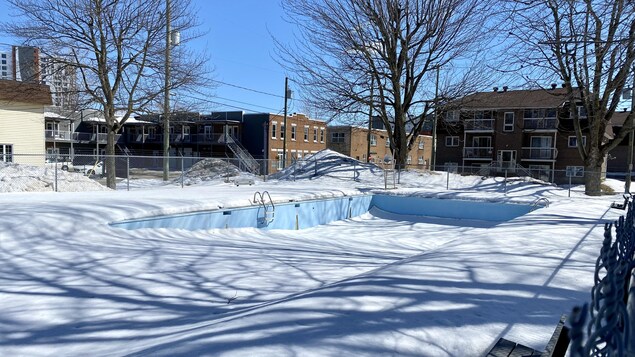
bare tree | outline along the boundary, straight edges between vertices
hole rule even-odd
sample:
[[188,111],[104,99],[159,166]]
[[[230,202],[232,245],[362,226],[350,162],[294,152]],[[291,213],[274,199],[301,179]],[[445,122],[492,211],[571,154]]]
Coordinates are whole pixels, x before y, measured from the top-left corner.
[[[91,104],[98,106],[103,113],[108,131],[106,150],[106,171],[108,187],[115,188],[115,136],[127,119],[135,112],[142,111],[156,102],[164,91],[166,18],[164,0],[7,0],[20,14],[16,22],[3,24],[2,31],[24,39],[27,44],[39,47],[43,53],[53,54],[58,64],[74,69],[78,74],[81,97]],[[204,68],[205,56],[195,56],[182,46],[172,53],[170,87],[175,90],[196,84]],[[171,28],[182,33],[185,41],[192,33],[192,29],[197,25],[188,0],[180,0],[171,6]]]
[[[513,21],[512,34],[514,62],[522,67],[517,71],[530,81],[561,81],[567,90],[567,106],[573,121],[579,152],[585,167],[585,191],[587,195],[600,195],[601,172],[605,157],[614,148],[633,130],[634,114],[631,112],[618,135],[610,139],[604,134],[620,102],[622,93],[633,78],[633,66],[635,58],[635,2],[627,0],[590,0],[578,1],[551,0],[529,1],[511,0],[509,3]],[[588,135],[585,147],[582,135]],[[577,110],[578,106],[584,108],[583,113]],[[585,111],[586,117],[580,117]]]
[[[279,62],[296,74],[295,80],[310,106],[344,120],[353,120],[371,108],[384,123],[398,168],[405,165],[408,152],[415,143],[426,118],[440,98],[435,91],[437,70],[450,71],[450,64],[457,63],[464,67],[477,57],[470,49],[482,48],[488,39],[484,31],[490,22],[484,20],[491,9],[491,2],[479,0],[282,0],[286,11],[300,31],[294,44],[277,43],[280,53]],[[462,71],[474,80],[474,72]]]

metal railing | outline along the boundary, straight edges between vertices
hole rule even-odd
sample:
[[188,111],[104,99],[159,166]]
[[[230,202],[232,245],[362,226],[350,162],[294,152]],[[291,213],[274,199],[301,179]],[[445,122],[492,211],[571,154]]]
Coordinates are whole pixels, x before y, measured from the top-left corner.
[[495,119],[464,119],[464,131],[494,131]]
[[522,147],[521,157],[522,159],[537,160],[555,160],[557,157],[558,151],[556,148],[548,147]]
[[464,147],[463,152],[463,159],[493,159],[493,147]]
[[558,118],[523,118],[523,129],[528,130],[556,130],[558,126]]

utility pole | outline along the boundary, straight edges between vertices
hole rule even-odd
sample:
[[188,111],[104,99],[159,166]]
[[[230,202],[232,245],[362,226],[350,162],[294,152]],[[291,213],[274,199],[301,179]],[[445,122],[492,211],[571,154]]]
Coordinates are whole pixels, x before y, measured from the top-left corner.
[[435,113],[434,114],[432,138],[432,143],[431,164],[430,166],[432,171],[435,171],[436,167],[436,161],[437,139],[437,134],[438,112],[438,99],[439,77],[440,68],[437,65],[436,72],[435,92],[434,105],[434,109]]
[[290,93],[288,87],[288,77],[285,77],[285,87],[284,108],[284,112],[283,127],[281,131],[283,135],[283,166],[282,164],[283,170],[286,166],[287,140],[287,104],[288,98]]
[[370,142],[372,126],[373,104],[373,93],[374,81],[374,77],[371,77],[370,97],[369,106],[368,132],[367,135],[367,149],[366,162],[369,162],[370,158],[370,153],[371,147]]
[[163,133],[163,181],[168,181],[169,177],[169,148],[170,144],[169,129],[170,122],[169,121],[170,104],[169,97],[170,75],[170,65],[171,27],[170,21],[171,16],[170,11],[170,0],[166,0],[166,37],[165,60],[165,88],[164,93],[163,124],[164,128]]
[[[634,139],[635,135],[633,126],[631,121],[631,126],[629,136],[629,140],[627,160],[628,166],[627,173],[625,179],[625,193],[630,193],[631,180],[631,176],[633,167],[633,159]],[[631,105],[631,111],[630,115],[632,116],[635,109],[635,79],[630,93]]]

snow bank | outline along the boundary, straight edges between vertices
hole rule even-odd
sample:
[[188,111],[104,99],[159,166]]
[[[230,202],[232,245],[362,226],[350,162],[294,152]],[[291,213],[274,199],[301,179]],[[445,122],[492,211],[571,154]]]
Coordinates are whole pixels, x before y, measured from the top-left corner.
[[[190,169],[186,171],[183,179],[185,185],[194,185],[204,182],[222,179],[227,179],[230,177],[246,177],[255,178],[253,174],[243,172],[235,165],[221,159],[213,158],[209,158],[200,161],[193,165]],[[181,176],[173,181],[176,183],[181,183]]]
[[62,192],[101,191],[109,190],[107,187],[92,179],[83,175],[82,173],[68,172],[61,170],[56,170],[50,167],[43,167],[11,163],[0,162],[0,193],[11,192],[30,192],[55,191],[55,182],[57,182],[57,191]]

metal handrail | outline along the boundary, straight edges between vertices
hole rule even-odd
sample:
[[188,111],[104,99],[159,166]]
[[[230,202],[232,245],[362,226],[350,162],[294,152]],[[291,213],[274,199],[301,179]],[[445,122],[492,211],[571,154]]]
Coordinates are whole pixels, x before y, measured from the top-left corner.
[[[266,201],[265,200],[265,195],[267,196],[269,200],[269,204],[271,205],[271,212],[272,216],[271,218],[267,223],[271,222],[273,220],[273,216],[275,213],[275,205],[268,191],[263,191],[262,193],[258,191],[256,191],[253,198],[253,202],[258,204],[263,207],[264,213],[264,219],[267,220],[269,209]],[[256,199],[260,196],[260,200]]]
[[532,210],[537,209],[538,205],[542,202],[544,203],[544,207],[546,208],[549,207],[550,201],[545,197],[539,197],[531,204]]

